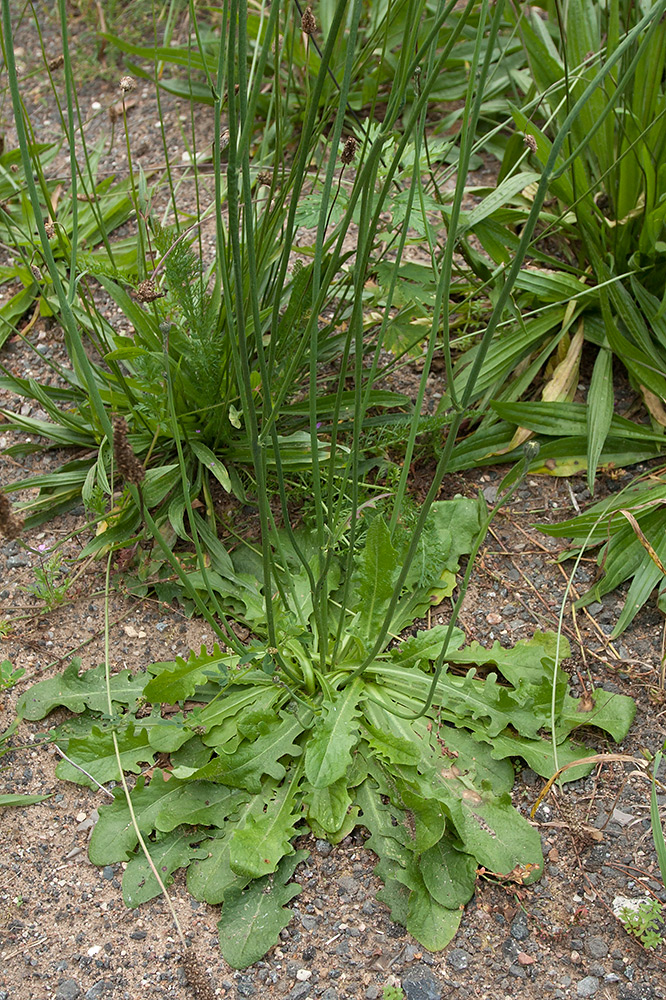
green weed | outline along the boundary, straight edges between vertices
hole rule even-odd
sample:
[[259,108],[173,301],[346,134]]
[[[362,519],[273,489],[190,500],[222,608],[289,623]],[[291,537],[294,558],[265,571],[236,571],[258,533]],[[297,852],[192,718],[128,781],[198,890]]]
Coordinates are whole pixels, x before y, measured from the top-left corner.
[[662,945],[664,941],[664,907],[658,900],[652,899],[643,901],[635,908],[629,906],[622,909],[618,915],[626,931],[637,939],[646,949],[653,949]]

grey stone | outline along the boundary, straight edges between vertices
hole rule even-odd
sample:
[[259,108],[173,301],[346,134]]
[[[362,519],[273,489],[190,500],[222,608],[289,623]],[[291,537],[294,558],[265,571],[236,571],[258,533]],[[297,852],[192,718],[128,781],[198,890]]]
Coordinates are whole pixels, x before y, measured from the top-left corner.
[[501,949],[503,954],[510,962],[514,962],[517,958],[520,949],[513,939],[509,938],[502,943]]
[[338,1000],[338,994],[337,990],[333,987],[328,987],[321,996],[321,1000]]
[[333,849],[332,845],[324,839],[316,839],[315,844],[315,848],[318,854],[322,856],[326,857],[330,855]]
[[310,994],[312,986],[308,981],[303,983],[299,983],[294,986],[288,995],[287,1000],[305,1000]]
[[22,554],[18,555],[7,557],[6,563],[8,569],[30,566],[30,561],[28,557]]
[[591,936],[586,938],[584,946],[585,953],[590,957],[596,959],[601,959],[607,956],[609,951],[608,944],[603,938],[596,936]]
[[336,880],[339,887],[346,893],[351,896],[357,894],[360,888],[360,884],[357,879],[356,879],[351,876],[341,876]]
[[111,881],[114,877],[115,873],[112,867],[108,865],[103,868],[102,875],[105,880]]
[[529,932],[526,915],[521,911],[512,921],[510,927],[510,931],[511,935],[515,940],[520,941],[526,940],[529,936]]
[[517,963],[510,966],[509,972],[514,978],[527,979],[527,973],[524,967]]
[[616,823],[622,827],[626,826],[636,818],[632,813],[628,813],[616,807],[613,811],[610,821]]
[[86,1000],[99,1000],[105,995],[107,991],[112,991],[112,985],[104,980],[99,980],[86,992],[85,996]]
[[454,970],[459,971],[463,971],[468,967],[470,958],[469,954],[461,948],[454,948],[447,954],[447,960]]
[[379,988],[375,985],[371,985],[366,989],[365,996],[366,1000],[376,1000],[379,996]]
[[77,982],[72,979],[67,979],[60,982],[56,989],[55,994],[56,1000],[76,1000],[81,994],[80,988]]
[[442,989],[428,968],[420,963],[409,970],[402,980],[402,986],[407,1000],[442,1000]]
[[600,984],[600,980],[594,976],[588,976],[576,983],[576,991],[578,996],[584,998],[593,997],[596,993]]
[[366,915],[372,915],[375,913],[376,907],[372,900],[367,900],[362,904],[361,911]]
[[316,917],[312,915],[302,914],[300,918],[301,923],[305,930],[309,931],[313,931],[317,926],[318,921]]
[[256,994],[256,989],[249,977],[241,976],[238,980],[236,986],[238,996],[243,997],[249,997]]

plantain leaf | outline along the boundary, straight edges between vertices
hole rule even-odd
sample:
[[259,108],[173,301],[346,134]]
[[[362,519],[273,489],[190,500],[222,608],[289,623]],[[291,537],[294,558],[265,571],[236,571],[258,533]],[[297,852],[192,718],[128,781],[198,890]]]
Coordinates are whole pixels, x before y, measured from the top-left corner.
[[297,800],[298,789],[302,768],[296,767],[290,780],[283,781],[260,815],[251,814],[242,828],[235,830],[231,837],[229,848],[229,861],[232,872],[246,878],[259,878],[276,870],[281,859],[286,855],[292,854],[294,850],[290,842],[297,832],[296,828],[302,818],[300,804]]
[[[188,822],[222,826],[230,815],[234,815],[248,797],[243,793],[236,790],[221,789],[219,785],[203,782],[182,782],[156,768],[150,784],[146,785],[144,776],[140,776],[130,793],[133,809],[140,832],[148,836],[153,830],[169,832],[182,823]],[[137,845],[138,839],[122,787],[113,791],[115,802],[99,807],[99,818],[90,838],[89,855],[93,864],[104,865],[126,860]]]
[[189,442],[189,446],[201,463],[211,472],[226,491],[228,493],[232,492],[231,481],[227,469],[207,446],[192,437]]
[[50,798],[50,794],[46,795],[14,794],[0,794],[0,807],[17,806],[15,807],[25,806],[40,802]]
[[324,788],[313,788],[307,791],[305,798],[308,809],[307,818],[316,824],[327,833],[335,834],[341,829],[352,803],[351,797],[348,790],[346,777],[343,776],[335,782]]
[[172,664],[161,664],[160,672],[146,684],[143,693],[145,698],[152,703],[161,703],[174,704],[192,696],[198,687],[204,684],[212,677],[221,684],[226,680],[228,666],[237,661],[228,654],[223,654],[218,644],[215,644],[212,655],[202,645],[199,654],[191,651],[187,661],[178,656]]
[[279,941],[279,933],[290,921],[294,911],[286,909],[286,904],[302,891],[299,884],[287,884],[298,864],[310,856],[308,851],[299,851],[288,858],[283,858],[276,872],[254,881],[246,889],[232,888],[227,893],[218,925],[220,946],[225,961],[233,968],[240,969],[245,968],[262,958],[272,945]]
[[[108,705],[105,676],[105,668],[103,664],[79,674],[81,659],[73,658],[61,675],[38,682],[22,695],[17,704],[17,713],[27,720],[41,719],[58,706],[63,706],[76,713],[81,713],[87,708],[94,712],[104,713],[108,711]],[[129,671],[125,670],[110,676],[111,701],[117,704],[133,705],[142,694],[145,683],[145,674],[138,674],[133,678]]]
[[613,364],[611,351],[602,347],[599,351],[595,362],[587,398],[588,465],[587,478],[589,491],[593,494],[596,471],[602,450],[612,424],[614,403],[613,382]]
[[430,951],[437,951],[446,947],[454,937],[459,927],[463,913],[463,907],[451,908],[443,905],[431,894],[418,873],[415,879],[409,896],[406,928],[416,939]]
[[336,693],[332,701],[323,701],[322,712],[311,732],[305,753],[305,775],[314,788],[325,788],[344,777],[352,761],[351,752],[358,742],[359,736],[358,720],[359,715],[358,702],[364,689],[360,678]]
[[[103,732],[98,726],[93,726],[90,735],[83,738],[74,737],[69,740],[67,752],[73,763],[64,759],[59,762],[56,768],[56,776],[92,788],[97,788],[96,782],[101,784],[110,780],[120,781],[121,777],[118,768],[118,761],[112,732]],[[141,769],[139,762],[153,762],[155,752],[149,743],[146,728],[137,729],[131,722],[127,727],[116,735],[120,765],[125,772],[139,773]]]
[[518,867],[522,869],[529,867],[529,875],[526,881],[532,881],[540,876],[543,866],[539,833],[514,809],[509,793],[496,797],[486,790],[481,791],[467,786],[457,777],[436,779],[433,775],[434,792],[444,805],[462,843],[477,862],[496,874],[508,874]]
[[[154,842],[148,842],[147,846],[152,861],[164,885],[168,887],[173,881],[172,873],[180,868],[187,867],[193,859],[205,857],[207,853],[206,849],[192,846],[202,839],[202,834],[194,831],[188,827],[181,827],[160,837]],[[122,884],[123,899],[128,907],[133,908],[161,894],[161,889],[149,863],[141,849],[129,861],[123,875]]]
[[393,585],[400,569],[397,551],[393,547],[389,531],[382,517],[374,518],[368,529],[364,548],[359,559],[358,572],[358,619],[355,625],[356,633],[367,641],[372,641],[382,621],[393,592]]
[[446,836],[442,838],[420,856],[419,865],[424,884],[431,896],[442,906],[456,910],[470,900],[474,892],[476,877],[476,866],[474,858],[457,850]]
[[219,756],[193,773],[192,778],[212,780],[236,788],[244,788],[253,793],[258,793],[261,789],[261,779],[263,775],[268,775],[280,781],[286,774],[286,769],[280,758],[286,756],[299,758],[303,750],[293,742],[303,730],[303,726],[295,716],[283,711],[264,730],[259,736],[250,743],[244,741],[232,754]]

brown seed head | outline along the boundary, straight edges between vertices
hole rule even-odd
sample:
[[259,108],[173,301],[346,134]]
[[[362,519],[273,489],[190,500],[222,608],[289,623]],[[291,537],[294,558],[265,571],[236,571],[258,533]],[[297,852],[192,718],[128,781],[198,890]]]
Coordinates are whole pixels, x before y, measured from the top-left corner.
[[55,223],[51,219],[44,221],[44,226],[46,234],[48,239],[52,239],[55,235],[56,231]]
[[267,170],[263,170],[257,175],[257,180],[260,185],[269,186],[270,188],[272,181],[272,173]]
[[188,983],[197,1000],[216,1000],[216,995],[211,982],[201,966],[192,948],[189,948],[182,957],[181,962],[186,974]]
[[116,416],[113,421],[113,443],[115,460],[119,476],[124,482],[136,485],[142,482],[145,477],[145,470],[133,451],[128,439],[128,427],[125,418],[121,416]]
[[38,266],[31,263],[30,268],[34,278],[37,282],[42,281],[42,275],[40,270]]
[[5,493],[0,492],[0,534],[11,540],[17,538],[20,534],[24,525],[23,519],[16,515],[9,499]]
[[317,28],[316,21],[310,6],[307,6],[304,11],[302,17],[301,28],[304,33],[308,35],[313,35]]
[[159,298],[164,297],[165,293],[158,290],[152,278],[150,278],[141,282],[137,288],[137,297],[142,302],[152,302]]
[[60,54],[52,59],[48,62],[48,68],[50,71],[54,71],[60,68],[64,65],[64,55]]
[[130,92],[134,90],[136,86],[135,80],[129,76],[123,76],[120,81],[119,86],[122,92],[126,93]]
[[342,163],[346,166],[350,164],[353,160],[357,149],[358,143],[355,137],[349,136],[345,142],[341,156]]
[[537,149],[537,142],[534,136],[530,134],[526,134],[523,138],[524,145],[528,148],[531,152],[536,153]]

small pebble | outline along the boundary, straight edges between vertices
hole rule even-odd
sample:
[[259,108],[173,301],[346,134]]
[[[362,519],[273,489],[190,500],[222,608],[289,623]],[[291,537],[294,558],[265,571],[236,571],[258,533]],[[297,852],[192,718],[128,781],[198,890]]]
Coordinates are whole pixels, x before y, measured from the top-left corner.
[[428,968],[420,963],[409,970],[402,980],[402,988],[405,994],[406,1000],[442,1000],[442,989]]
[[599,988],[600,982],[598,978],[594,976],[588,976],[576,983],[576,991],[578,996],[585,998],[594,996]]
[[607,956],[609,949],[607,943],[603,938],[596,936],[591,936],[586,939],[584,947],[585,952],[590,958],[601,959]]
[[468,968],[470,956],[467,952],[460,948],[454,948],[448,953],[447,958],[448,963],[457,971],[462,971]]
[[512,921],[510,927],[510,931],[511,935],[515,940],[520,941],[526,940],[529,936],[529,930],[527,924],[527,919],[524,913],[520,912]]
[[76,1000],[81,994],[80,988],[77,982],[72,979],[67,979],[60,982],[56,989],[55,994],[56,1000]]

